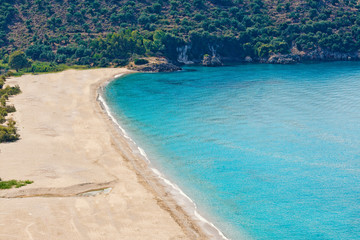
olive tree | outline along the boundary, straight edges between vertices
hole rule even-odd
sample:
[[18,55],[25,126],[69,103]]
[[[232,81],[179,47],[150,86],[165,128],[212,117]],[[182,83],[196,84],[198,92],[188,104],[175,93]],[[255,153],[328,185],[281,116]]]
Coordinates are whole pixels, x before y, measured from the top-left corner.
[[25,52],[19,51],[14,51],[9,57],[9,66],[14,69],[18,72],[18,70],[23,68],[31,66],[24,53]]

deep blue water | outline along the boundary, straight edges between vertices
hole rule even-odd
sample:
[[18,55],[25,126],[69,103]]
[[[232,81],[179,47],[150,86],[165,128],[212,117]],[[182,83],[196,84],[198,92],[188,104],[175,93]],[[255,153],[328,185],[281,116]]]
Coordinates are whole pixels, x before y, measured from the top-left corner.
[[222,230],[227,237],[234,239],[245,237],[251,239],[360,239],[360,63],[352,62],[287,65],[242,65],[217,68],[187,67],[184,72],[147,74],[140,73],[127,76],[111,82],[105,90],[106,101],[122,125],[136,142],[143,148],[156,168],[182,188],[197,204],[200,212]]

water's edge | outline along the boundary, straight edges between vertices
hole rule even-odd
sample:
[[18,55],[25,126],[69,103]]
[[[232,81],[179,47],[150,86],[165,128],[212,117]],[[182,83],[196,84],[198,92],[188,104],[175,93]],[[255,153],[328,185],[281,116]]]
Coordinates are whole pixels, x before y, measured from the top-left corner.
[[[99,85],[96,91],[96,100],[99,104],[103,112],[111,121],[117,130],[118,134],[124,141],[119,142],[118,147],[124,155],[132,164],[137,173],[143,177],[147,184],[151,187],[155,194],[163,200],[166,210],[168,210],[177,223],[179,223],[183,229],[184,228],[194,233],[197,237],[204,237],[194,232],[204,233],[208,239],[220,239],[227,240],[228,238],[212,223],[206,219],[197,211],[197,207],[193,200],[184,193],[178,186],[167,179],[164,176],[160,171],[153,167],[144,150],[136,144],[134,140],[130,138],[126,131],[119,123],[113,115],[105,100],[104,93],[105,87],[112,81],[125,76],[125,74],[119,74]],[[190,223],[184,223],[184,218],[191,221]],[[122,142],[126,144],[125,148],[121,146]],[[178,216],[182,214],[186,216]],[[183,226],[188,224],[191,226]],[[192,226],[194,224],[197,226]]]

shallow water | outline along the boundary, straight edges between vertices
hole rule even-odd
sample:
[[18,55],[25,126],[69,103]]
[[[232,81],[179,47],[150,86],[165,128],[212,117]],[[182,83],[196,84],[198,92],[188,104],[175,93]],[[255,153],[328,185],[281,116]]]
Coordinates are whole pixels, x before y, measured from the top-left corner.
[[217,68],[187,67],[184,72],[147,74],[132,74],[114,81],[105,88],[105,99],[116,117],[129,134],[145,151],[155,167],[182,188],[197,204],[200,212],[222,230],[226,236],[232,239],[360,239],[360,63],[352,62],[287,65],[240,65]]

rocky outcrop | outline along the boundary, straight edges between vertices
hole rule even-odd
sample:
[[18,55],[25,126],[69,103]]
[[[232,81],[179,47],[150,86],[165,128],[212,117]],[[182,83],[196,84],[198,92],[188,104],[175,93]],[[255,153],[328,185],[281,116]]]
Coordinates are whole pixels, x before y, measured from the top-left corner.
[[189,60],[188,57],[188,56],[187,52],[191,49],[191,45],[187,45],[180,47],[176,48],[178,55],[177,61],[180,63],[185,64],[185,65],[188,64],[194,64],[194,62]]
[[294,51],[290,54],[275,54],[269,57],[267,60],[265,59],[260,60],[260,62],[275,64],[290,64],[307,61],[342,61],[359,60],[360,56],[359,52],[346,53],[334,52],[327,50],[322,49],[318,48],[311,51],[306,52],[302,51]]
[[214,55],[212,57],[210,56],[211,55],[205,54],[201,63],[204,66],[219,66],[223,65],[219,57],[218,57]]
[[[345,53],[335,52],[318,48],[311,51],[299,51],[296,46],[292,47],[290,54],[272,54],[271,56],[262,58],[254,58],[247,56],[244,58],[240,56],[238,58],[234,57],[221,57],[214,52],[214,54],[205,54],[202,60],[198,59],[188,59],[186,54],[190,46],[177,49],[179,53],[181,52],[180,56],[181,63],[192,64],[196,63],[205,66],[214,67],[223,65],[222,60],[229,62],[263,63],[274,64],[292,64],[309,61],[343,61],[360,60],[360,52]],[[133,63],[129,63],[128,68],[130,69],[143,72],[172,72],[182,70],[182,68],[170,62],[166,58],[160,57],[147,57],[146,59],[149,63],[142,65],[136,65]]]
[[292,64],[300,62],[300,57],[299,55],[289,54],[283,55],[285,54],[278,54],[270,56],[268,60],[267,59],[267,63],[276,64]]
[[251,63],[253,62],[253,60],[250,56],[246,56],[244,60],[246,61],[244,62]]
[[358,52],[346,53],[335,52],[326,50],[319,48],[309,52],[306,52],[301,58],[306,61],[307,60],[326,61],[334,61],[338,60],[339,61],[354,60],[358,60],[359,58],[359,54]]
[[169,62],[167,59],[163,58],[160,58],[150,57],[145,59],[149,62],[147,64],[141,65],[135,65],[134,63],[130,63],[128,66],[129,69],[142,72],[171,72],[178,71],[182,70],[182,68]]
[[171,72],[178,71],[182,70],[182,68],[171,63],[152,63],[144,65],[140,66],[137,66],[134,70],[140,71],[143,72]]

